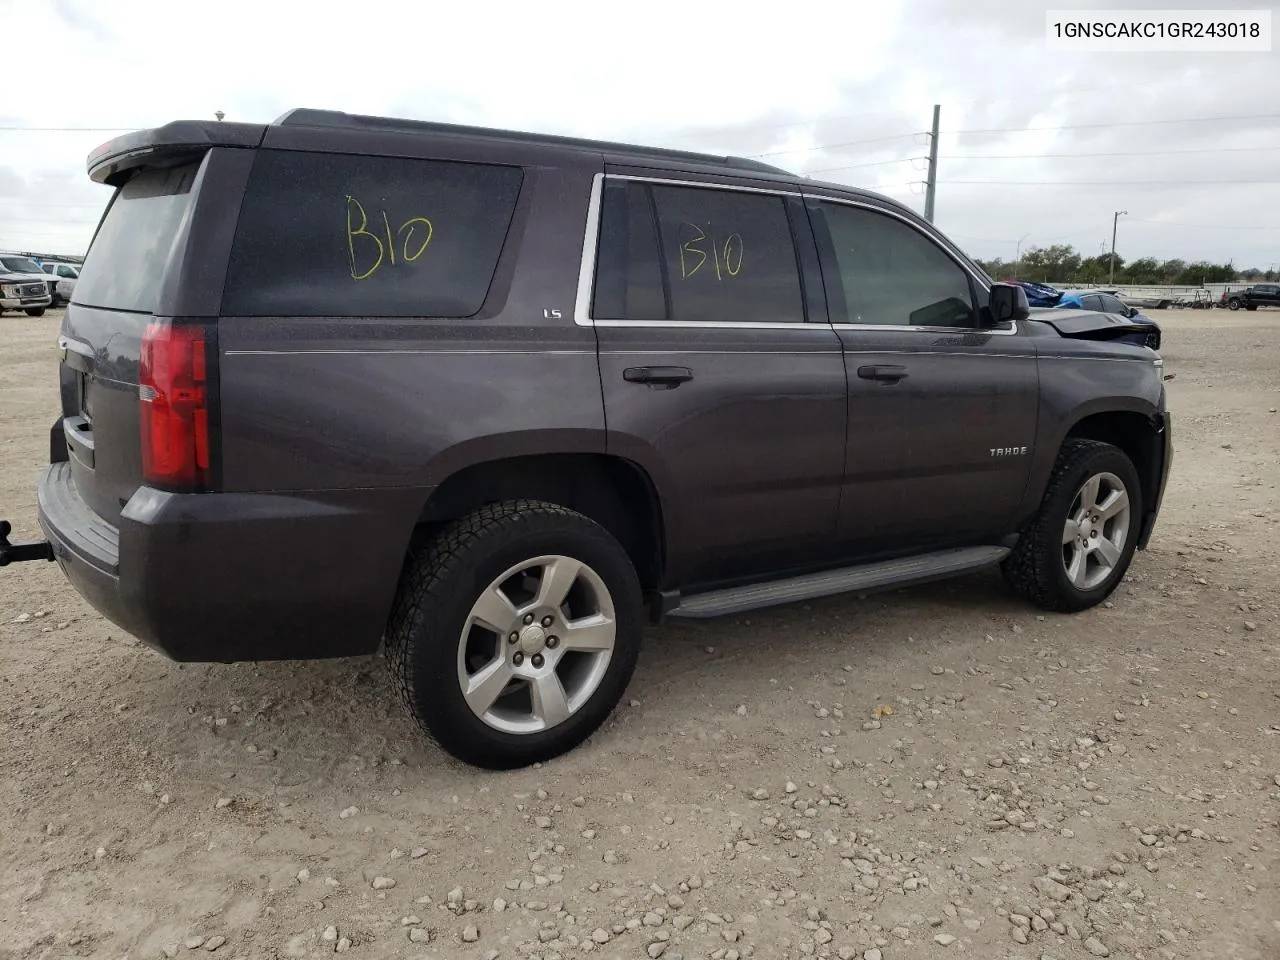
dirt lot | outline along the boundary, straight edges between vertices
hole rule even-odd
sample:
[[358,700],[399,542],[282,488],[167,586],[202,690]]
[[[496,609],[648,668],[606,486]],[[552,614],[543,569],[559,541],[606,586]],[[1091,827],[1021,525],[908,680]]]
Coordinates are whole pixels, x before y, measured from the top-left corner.
[[[1185,958],[1275,960],[1280,954],[1280,436],[1280,314],[1162,313],[1178,455],[1160,527],[1112,603],[1077,617],[1043,616],[1006,595],[997,575],[863,599],[849,597],[732,620],[652,630],[632,689],[612,722],[578,752],[542,767],[505,775],[462,768],[425,746],[388,691],[381,661],[178,667],[123,636],[71,593],[53,564],[0,571],[0,958],[312,957],[347,951],[354,957],[857,958]],[[0,318],[0,514],[35,535],[33,484],[56,412],[56,315]]]

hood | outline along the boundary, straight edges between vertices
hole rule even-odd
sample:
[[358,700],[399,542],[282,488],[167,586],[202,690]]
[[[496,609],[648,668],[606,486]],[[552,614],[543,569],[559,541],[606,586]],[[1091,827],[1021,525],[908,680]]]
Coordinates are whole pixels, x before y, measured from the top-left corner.
[[1114,339],[1133,333],[1147,333],[1154,324],[1150,319],[1127,318],[1116,315],[1070,308],[1056,309],[1031,310],[1031,319],[1051,325],[1061,336],[1079,339],[1104,340]]

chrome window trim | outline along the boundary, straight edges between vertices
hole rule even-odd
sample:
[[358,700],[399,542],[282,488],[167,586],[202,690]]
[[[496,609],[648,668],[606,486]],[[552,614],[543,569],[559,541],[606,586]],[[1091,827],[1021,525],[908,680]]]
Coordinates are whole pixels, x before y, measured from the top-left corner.
[[811,321],[789,322],[642,321],[638,320],[598,319],[590,315],[599,240],[603,187],[606,179],[683,187],[698,187],[782,197],[794,197],[845,204],[892,216],[938,244],[949,257],[983,289],[989,292],[990,287],[982,278],[958,258],[950,243],[939,235],[921,230],[917,224],[895,212],[868,202],[807,193],[801,189],[786,190],[756,187],[712,181],[694,181],[628,174],[607,174],[602,171],[593,175],[586,220],[574,312],[575,325],[585,327],[664,329],[684,329],[839,330],[885,332],[911,332],[954,335],[959,333],[1007,336],[1019,333],[1016,321],[1007,327],[987,328],[854,324]]

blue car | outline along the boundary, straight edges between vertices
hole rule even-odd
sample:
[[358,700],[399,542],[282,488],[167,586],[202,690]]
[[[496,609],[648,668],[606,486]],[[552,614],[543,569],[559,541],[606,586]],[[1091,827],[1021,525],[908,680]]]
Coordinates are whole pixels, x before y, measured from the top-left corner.
[[1134,323],[1150,326],[1150,332],[1129,334],[1118,339],[1158,350],[1161,342],[1161,330],[1157,323],[1134,307],[1127,305],[1112,293],[1093,290],[1084,291],[1064,291],[1055,307],[1084,309],[1124,317]]
[[1096,290],[1071,290],[1061,291],[1048,285],[1022,281],[1017,281],[1027,293],[1029,307],[1064,309],[1081,309],[1123,317],[1133,323],[1151,327],[1150,331],[1126,334],[1116,339],[1158,350],[1161,343],[1161,331],[1159,325],[1136,308],[1125,305],[1113,292]]

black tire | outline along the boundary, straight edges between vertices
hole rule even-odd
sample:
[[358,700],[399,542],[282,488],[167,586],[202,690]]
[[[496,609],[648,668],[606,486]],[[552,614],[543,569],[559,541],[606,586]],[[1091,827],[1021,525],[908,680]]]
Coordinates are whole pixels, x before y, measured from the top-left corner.
[[[461,761],[486,769],[512,769],[556,757],[578,746],[606,720],[627,688],[638,658],[645,621],[642,594],[636,571],[626,551],[608,531],[588,518],[559,505],[529,500],[517,500],[487,505],[450,524],[425,543],[410,550],[388,627],[385,650],[395,682],[405,703],[425,732],[449,753]],[[547,554],[568,557],[586,564],[602,581],[612,601],[615,635],[613,652],[594,691],[569,718],[540,732],[514,733],[496,729],[475,713],[465,700],[457,668],[464,627],[477,600],[504,571]]]
[[1227,304],[1228,309],[1234,311],[1239,310],[1241,305],[1239,300],[1233,299],[1230,299]]
[[1252,304],[1250,305],[1246,305],[1245,309],[1248,311],[1257,311],[1257,304]]
[[[1004,576],[1014,592],[1044,609],[1057,612],[1077,612],[1098,604],[1113,592],[1129,567],[1136,545],[1143,508],[1140,481],[1133,463],[1125,453],[1113,445],[1088,439],[1070,439],[1063,444],[1038,513],[1022,531],[1015,549],[1001,564]],[[1073,505],[1087,479],[1107,473],[1119,479],[1129,498],[1128,527],[1118,559],[1105,579],[1088,589],[1081,589],[1068,576],[1064,552],[1063,534]]]
[[25,312],[28,316],[35,317],[40,317],[44,315],[46,308],[30,308],[25,310]]

